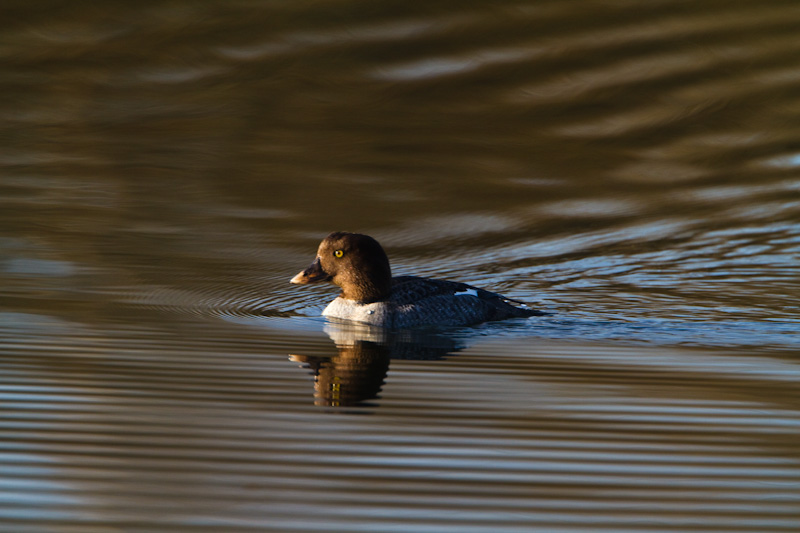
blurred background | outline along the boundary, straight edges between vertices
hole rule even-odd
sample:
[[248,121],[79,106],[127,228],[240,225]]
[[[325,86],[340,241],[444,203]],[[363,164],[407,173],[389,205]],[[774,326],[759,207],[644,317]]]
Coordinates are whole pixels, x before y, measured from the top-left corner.
[[[266,1],[6,2],[0,8],[0,473],[0,531],[461,531],[797,531],[800,504],[798,359],[800,345],[800,7],[796,1],[527,1],[469,2]],[[334,230],[367,232],[385,245],[396,273],[449,278],[498,291],[554,314],[539,320],[473,328],[443,343],[398,345],[328,332],[318,313],[337,292],[333,287],[292,288],[286,281],[311,261],[320,239]],[[376,380],[343,412],[321,387],[367,375]]]

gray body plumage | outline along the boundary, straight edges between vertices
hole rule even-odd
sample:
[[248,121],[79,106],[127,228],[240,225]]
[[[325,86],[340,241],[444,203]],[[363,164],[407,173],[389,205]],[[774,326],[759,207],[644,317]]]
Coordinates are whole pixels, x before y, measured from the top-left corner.
[[392,290],[388,298],[377,302],[363,303],[339,297],[332,301],[323,312],[324,316],[360,322],[368,324],[399,329],[426,326],[457,326],[474,324],[492,320],[540,315],[544,313],[527,308],[524,304],[505,298],[500,295],[462,283],[411,276],[401,276],[392,279]]

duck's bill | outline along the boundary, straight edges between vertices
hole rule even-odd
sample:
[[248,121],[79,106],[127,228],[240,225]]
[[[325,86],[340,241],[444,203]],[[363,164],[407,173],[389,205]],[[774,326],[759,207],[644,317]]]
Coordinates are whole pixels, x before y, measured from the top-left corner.
[[318,256],[308,268],[294,276],[289,282],[293,284],[306,284],[324,281],[329,281],[331,278],[322,268],[319,257]]

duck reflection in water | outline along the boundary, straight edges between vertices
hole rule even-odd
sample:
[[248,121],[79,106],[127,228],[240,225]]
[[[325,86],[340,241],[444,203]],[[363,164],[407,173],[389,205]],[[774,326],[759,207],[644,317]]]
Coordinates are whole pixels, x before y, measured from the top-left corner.
[[436,360],[462,349],[456,338],[443,334],[410,330],[402,331],[391,331],[378,327],[344,321],[331,320],[324,329],[333,341],[339,354],[329,357],[290,354],[289,359],[311,370],[314,380],[314,396],[316,405],[342,407],[367,405],[369,401],[378,398],[386,379],[391,359]]

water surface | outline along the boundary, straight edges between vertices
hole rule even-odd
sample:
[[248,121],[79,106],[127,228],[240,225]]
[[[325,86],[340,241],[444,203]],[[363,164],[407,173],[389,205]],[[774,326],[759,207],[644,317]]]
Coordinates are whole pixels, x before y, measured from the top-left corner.
[[[322,3],[141,2],[136,4],[5,2],[0,13],[0,364],[0,530],[9,532],[298,531],[430,532],[725,531],[779,532],[800,530],[800,63],[800,7],[794,2],[447,2],[419,5],[349,1]],[[396,334],[332,323],[318,317],[335,288],[290,286],[287,279],[310,263],[319,240],[334,229],[370,233],[384,244],[396,273],[443,277],[498,291],[552,313],[546,317],[432,332]]]

